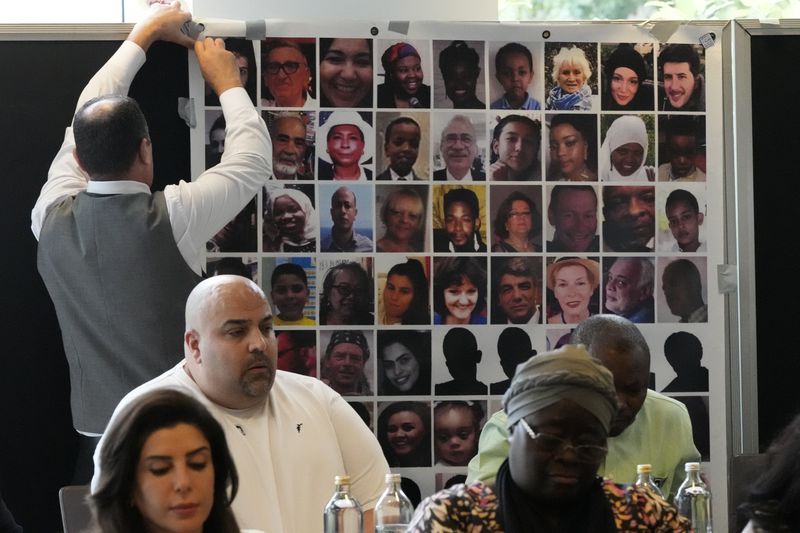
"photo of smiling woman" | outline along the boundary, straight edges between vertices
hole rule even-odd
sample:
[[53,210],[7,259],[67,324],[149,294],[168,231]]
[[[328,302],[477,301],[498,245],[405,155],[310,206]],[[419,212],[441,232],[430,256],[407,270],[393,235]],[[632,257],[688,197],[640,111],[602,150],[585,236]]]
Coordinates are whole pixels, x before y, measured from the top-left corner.
[[592,114],[559,114],[547,116],[549,135],[549,159],[547,175],[547,181],[597,181],[597,146],[596,142],[597,128],[597,116]]
[[551,87],[548,92],[545,103],[548,110],[591,110],[594,90],[590,82],[596,63],[596,43],[588,43],[564,44],[558,43],[545,43],[546,60],[551,61],[550,71]]
[[652,75],[653,63],[653,43],[630,44],[623,43],[618,45],[602,45],[601,61],[603,69],[602,110],[626,110],[635,111],[654,110],[654,88]]
[[[324,278],[320,295],[320,302],[319,317],[321,325],[374,325],[372,290],[372,278],[361,264],[351,261],[338,263],[327,271]],[[371,258],[365,258],[368,267],[371,272]]]
[[431,466],[431,418],[430,407],[429,403],[410,401],[402,401],[388,404],[379,404],[381,411],[378,418],[377,436],[384,454],[390,467],[422,467]]
[[372,39],[320,38],[320,107],[342,107],[357,108],[372,107],[372,82],[373,78],[372,45]]
[[378,395],[429,395],[431,391],[431,331],[396,330],[386,329],[377,331],[378,353],[378,372],[379,380]]
[[643,117],[632,115],[624,115],[616,117],[612,115],[605,115],[601,118],[604,126],[608,120],[613,120],[605,133],[605,137],[601,146],[599,158],[599,176],[601,181],[615,181],[619,182],[636,181],[655,181],[655,174],[654,159],[648,148],[653,137],[654,119],[652,115],[647,115]]
[[434,282],[433,286],[434,324],[487,324],[486,311],[487,277],[486,257],[435,257],[434,262]]
[[383,68],[384,83],[377,86],[377,102],[379,108],[431,108],[430,86],[423,83],[424,77],[423,61],[418,49],[422,43],[397,42],[385,49],[381,56],[381,64]]
[[316,242],[318,230],[316,213],[311,199],[303,190],[292,188],[283,188],[277,187],[267,190],[265,200],[264,235],[264,250],[276,252],[301,252],[312,253],[316,252]]
[[376,187],[376,209],[378,217],[376,229],[383,225],[385,234],[376,242],[376,251],[398,253],[424,251],[425,243],[426,209],[428,188],[424,186],[416,186],[412,185],[404,186],[380,185]]
[[380,301],[381,305],[379,323],[385,325],[400,324],[407,325],[411,324],[422,325],[430,325],[430,316],[428,280],[427,274],[428,268],[422,264],[430,265],[429,258],[409,258],[404,262],[394,264],[389,270],[380,290]]
[[597,261],[591,259],[571,257],[562,257],[547,266],[547,286],[548,324],[576,324],[597,313],[599,308],[599,265]]

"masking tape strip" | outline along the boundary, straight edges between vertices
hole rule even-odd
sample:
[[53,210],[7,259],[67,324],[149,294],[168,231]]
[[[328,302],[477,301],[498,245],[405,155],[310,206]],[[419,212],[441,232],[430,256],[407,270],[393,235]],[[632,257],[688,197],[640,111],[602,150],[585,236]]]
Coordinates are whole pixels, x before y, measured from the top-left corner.
[[388,30],[405,35],[407,35],[410,27],[410,21],[390,21],[388,25]]
[[266,20],[263,19],[259,20],[255,20],[245,21],[245,38],[251,40],[258,40],[266,38],[267,34],[266,25]]
[[720,294],[737,292],[738,287],[737,279],[738,273],[737,265],[721,264],[717,266],[718,285]]

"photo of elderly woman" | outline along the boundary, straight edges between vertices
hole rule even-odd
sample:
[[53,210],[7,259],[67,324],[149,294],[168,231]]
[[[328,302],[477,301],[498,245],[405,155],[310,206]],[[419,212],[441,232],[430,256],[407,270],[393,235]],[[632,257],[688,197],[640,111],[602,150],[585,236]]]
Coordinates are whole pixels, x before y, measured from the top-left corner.
[[431,91],[430,86],[423,83],[425,66],[431,64],[427,58],[424,59],[418,50],[428,50],[428,42],[410,42],[384,42],[385,48],[381,56],[384,80],[377,88],[377,100],[379,108],[431,108]]
[[[409,257],[391,266],[386,274],[379,274],[378,288],[379,314],[379,323],[385,325],[401,324],[406,325],[427,325],[431,323],[429,301],[429,281],[430,257]],[[385,257],[378,257],[379,262]]]
[[640,43],[636,44],[623,43],[616,45],[601,45],[601,62],[603,70],[602,105],[603,110],[641,111],[654,110],[653,55],[653,43]]
[[434,402],[433,432],[434,438],[434,459],[436,465],[453,466],[466,466],[477,452],[482,423],[485,413],[485,402],[456,400]]
[[597,127],[597,116],[593,114],[559,114],[555,115],[547,115],[549,145],[547,181],[597,181],[597,145],[596,141]]
[[487,324],[486,309],[487,279],[486,257],[466,257],[434,257],[434,281],[433,286],[434,324]]
[[261,63],[262,77],[262,96],[261,103],[262,107],[303,108],[316,108],[316,102],[314,95],[315,88],[314,73],[316,44],[313,38],[275,38],[261,41],[262,59]]
[[431,331],[420,331],[385,329],[377,331],[378,359],[378,395],[429,395],[431,391]]
[[359,112],[347,110],[340,110],[331,112],[320,112],[320,125],[318,130],[317,139],[326,139],[326,148],[318,150],[319,161],[318,172],[319,180],[372,180],[372,174],[371,165],[373,160],[374,138],[373,129],[371,125],[372,114],[368,112]]
[[274,252],[291,252],[314,253],[317,247],[318,219],[314,208],[313,197],[313,185],[295,185],[286,187],[272,186],[265,190],[263,243],[265,251]]
[[426,249],[425,232],[427,219],[425,206],[427,205],[428,187],[423,185],[377,185],[376,190],[376,234],[384,234],[376,243],[376,252],[385,252],[402,253],[409,252],[422,252]]
[[598,109],[592,104],[597,93],[596,80],[591,78],[597,67],[597,43],[545,43],[545,61],[550,77],[548,81],[546,104],[546,110],[585,110]]
[[542,192],[540,186],[504,186],[492,188],[491,210],[494,215],[493,223],[492,252],[517,253],[538,252],[542,250],[542,238],[541,196]]
[[320,46],[320,106],[325,107],[372,108],[372,89],[373,73],[372,50],[372,39],[320,38],[319,42]]
[[377,435],[385,456],[390,467],[420,467],[431,466],[431,409],[429,403],[412,401],[402,401],[393,403],[380,402],[377,429]]
[[597,313],[599,308],[599,295],[598,290],[600,278],[599,263],[593,259],[570,257],[562,257],[547,265],[547,309],[547,324],[576,324]]
[[331,267],[325,274],[320,295],[319,324],[324,325],[374,325],[372,283],[371,271],[372,267],[371,258],[362,258],[362,262],[366,264],[368,270],[360,263],[354,261],[340,262]]
[[602,115],[601,120],[601,133],[603,137],[599,158],[599,176],[601,181],[631,182],[640,181],[654,181],[656,173],[654,165],[655,159],[649,147],[654,145],[655,136],[654,131],[654,115],[649,115]]

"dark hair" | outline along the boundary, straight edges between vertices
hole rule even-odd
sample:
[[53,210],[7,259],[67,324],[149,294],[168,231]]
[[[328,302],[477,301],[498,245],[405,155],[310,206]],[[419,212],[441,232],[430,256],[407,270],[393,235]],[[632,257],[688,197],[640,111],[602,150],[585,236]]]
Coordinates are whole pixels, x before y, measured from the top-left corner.
[[368,274],[360,264],[356,262],[348,262],[338,264],[328,270],[324,279],[322,289],[320,296],[320,324],[327,324],[328,316],[330,309],[330,293],[336,277],[341,272],[348,271],[355,275],[358,287],[355,291],[355,316],[358,321],[367,316],[371,315],[372,304],[368,292],[371,285]]
[[[550,121],[549,128],[550,135],[556,127],[563,125],[569,125],[579,132],[584,141],[587,143],[588,149],[586,164],[591,170],[596,171],[597,161],[596,138],[596,115],[588,114],[570,114],[562,113],[552,116]],[[551,167],[557,162],[551,161]]]
[[480,58],[476,50],[471,47],[462,40],[455,40],[440,52],[439,57],[439,67],[443,77],[448,78],[448,69],[454,64],[460,62],[466,63],[477,77],[480,70]]
[[777,438],[772,442],[766,452],[766,466],[762,473],[752,486],[748,500],[751,505],[771,502],[778,516],[788,527],[787,531],[800,531],[800,460],[798,460],[798,449],[800,449],[800,415],[797,415],[781,432]]
[[244,87],[253,102],[256,94],[256,87],[258,78],[256,70],[256,63],[253,45],[251,40],[245,38],[235,37],[230,37],[225,39],[225,45],[226,49],[234,54],[247,59],[248,63],[248,78]]
[[697,124],[696,120],[694,116],[673,115],[668,115],[664,123],[664,129],[666,138],[677,136],[690,136],[697,139],[698,135]]
[[[377,427],[378,439],[384,454],[390,466],[399,467],[412,467],[431,466],[431,445],[430,441],[431,429],[431,422],[430,407],[425,403],[413,401],[402,401],[390,404],[379,414]],[[423,424],[425,435],[417,448],[407,456],[401,457],[395,455],[388,441],[388,425],[390,417],[401,412],[411,412],[416,414],[421,420]]]
[[594,187],[589,185],[556,185],[551,189],[550,201],[548,205],[548,210],[556,211],[557,209],[559,197],[563,192],[572,191],[582,191],[591,192],[594,197],[596,206],[597,204],[597,193]]
[[241,276],[252,280],[252,274],[248,265],[245,265],[241,257],[224,257],[210,264],[212,276],[229,274]]
[[695,213],[699,213],[699,206],[696,197],[690,192],[684,189],[674,189],[668,196],[665,205],[665,210],[667,210],[676,203],[684,203],[692,209]]
[[402,115],[390,121],[385,130],[384,144],[385,146],[389,144],[389,140],[391,135],[391,131],[394,126],[401,124],[407,124],[415,126],[421,134],[421,128],[417,121],[410,117]]
[[[501,118],[493,130],[491,145],[497,142],[499,143],[504,128],[511,123],[519,123],[528,126],[534,132],[536,139],[536,153],[530,165],[520,172],[526,172],[539,165],[539,154],[541,142],[541,125],[538,120],[534,120],[526,116],[515,114],[510,114]],[[490,162],[493,163],[499,159],[499,154],[492,148],[490,151]]]
[[449,189],[443,196],[443,208],[445,216],[449,208],[453,203],[458,202],[466,204],[470,209],[472,213],[472,219],[474,220],[479,217],[479,202],[476,193],[470,189],[463,187]]
[[99,451],[101,471],[97,489],[90,499],[97,526],[103,533],[133,533],[145,530],[143,518],[139,510],[130,503],[136,484],[136,473],[142,449],[147,439],[159,429],[172,428],[181,423],[192,425],[200,431],[209,443],[214,471],[214,501],[209,515],[204,524],[203,531],[210,533],[233,533],[239,530],[230,507],[238,489],[238,478],[233,460],[230,454],[222,427],[203,405],[191,397],[172,389],[154,390],[135,399],[122,410],[107,430],[102,447]]
[[678,259],[667,264],[663,272],[663,276],[672,276],[674,280],[680,280],[680,284],[696,298],[702,297],[702,279],[698,268],[695,263],[687,259]]
[[462,256],[460,257],[446,257],[437,262],[435,266],[433,303],[435,312],[443,318],[449,313],[444,301],[444,292],[448,287],[462,285],[464,276],[477,287],[479,295],[476,305],[472,313],[472,318],[481,315],[486,307],[486,271],[477,260],[479,258]]
[[280,276],[285,275],[293,275],[299,277],[303,283],[307,288],[308,284],[307,275],[304,268],[295,263],[281,263],[274,268],[270,279],[271,286],[274,286]]
[[213,122],[209,130],[209,134],[215,130],[221,129],[224,130],[226,129],[226,122],[224,114],[220,114]]
[[685,361],[692,361],[699,364],[702,358],[703,352],[703,347],[699,339],[691,333],[684,331],[678,331],[668,336],[664,344],[664,353],[669,363],[671,359],[677,359]]
[[91,179],[99,181],[120,179],[132,166],[138,154],[142,139],[150,139],[146,120],[137,102],[128,96],[118,95],[105,95],[90,99],[76,112],[73,122],[73,130],[75,141],[75,150],[81,166],[89,175]]
[[325,56],[328,52],[333,42],[338,39],[349,40],[361,40],[365,41],[369,49],[370,55],[370,59],[372,59],[373,47],[373,40],[365,38],[340,38],[319,38],[320,52],[320,62],[322,62]]
[[534,202],[522,192],[514,191],[501,202],[498,208],[493,225],[495,234],[504,239],[509,237],[509,233],[505,226],[512,208],[513,201],[522,201],[528,204],[531,211],[532,226],[528,236],[528,240],[532,240],[539,234],[541,227],[541,218]]
[[414,294],[410,306],[406,312],[402,317],[401,323],[405,325],[414,324],[430,324],[429,299],[428,281],[421,263],[417,260],[413,259],[409,259],[404,263],[399,263],[392,266],[387,274],[387,280],[393,275],[403,276],[409,279],[413,286]]
[[484,410],[480,403],[475,401],[453,400],[438,401],[434,405],[434,417],[438,411],[448,408],[452,409],[457,408],[465,408],[470,411],[473,419],[472,425],[477,432],[480,432],[481,428],[481,421],[485,415]]
[[514,42],[510,42],[499,49],[495,56],[495,70],[499,71],[505,56],[512,54],[520,54],[525,56],[528,62],[530,70],[533,71],[532,55],[529,49],[520,43]]
[[659,69],[663,70],[664,64],[669,62],[676,63],[680,63],[684,62],[688,63],[691,71],[694,76],[699,75],[700,65],[700,61],[699,56],[694,47],[689,44],[668,44],[661,49],[658,59],[659,65]]
[[[377,358],[381,383],[379,389],[379,394],[388,395],[430,395],[431,357],[430,331],[384,329],[377,332]],[[407,392],[400,391],[387,379],[383,363],[383,354],[385,349],[394,344],[400,344],[408,349],[413,355],[419,367],[419,376],[416,383]]]

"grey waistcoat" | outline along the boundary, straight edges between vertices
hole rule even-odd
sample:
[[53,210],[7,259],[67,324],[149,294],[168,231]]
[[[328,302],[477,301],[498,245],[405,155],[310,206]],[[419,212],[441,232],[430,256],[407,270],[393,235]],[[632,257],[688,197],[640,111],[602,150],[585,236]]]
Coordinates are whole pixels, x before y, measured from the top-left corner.
[[174,240],[163,193],[100,195],[81,193],[51,209],[42,228],[38,250],[38,268],[55,306],[70,370],[73,425],[79,431],[101,433],[120,399],[133,388],[161,374],[182,358],[185,301],[190,291],[201,279],[187,265]]

